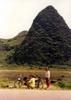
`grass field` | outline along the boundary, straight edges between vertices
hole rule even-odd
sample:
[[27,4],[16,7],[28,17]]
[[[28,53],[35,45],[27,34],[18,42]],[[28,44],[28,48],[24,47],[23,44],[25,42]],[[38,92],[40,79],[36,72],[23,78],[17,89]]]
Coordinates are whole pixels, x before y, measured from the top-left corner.
[[[20,66],[20,67],[13,68],[15,67],[7,68],[7,70],[4,66],[3,70],[1,67],[0,70],[0,88],[5,88],[6,87],[7,89],[8,85],[14,85],[14,83],[17,79],[20,74],[22,75],[22,77],[28,76],[27,77],[30,75],[35,75],[36,76],[37,75],[41,77],[42,78],[44,78],[44,74],[45,72],[44,68],[40,69],[42,68],[37,69],[39,68],[34,68]],[[51,84],[54,85],[57,87],[58,85],[59,87],[65,89],[63,88],[67,89],[71,89],[71,69],[70,68],[66,69],[62,68],[63,69],[59,68],[50,68],[51,74],[51,80],[52,80],[56,81],[57,79],[57,82]]]

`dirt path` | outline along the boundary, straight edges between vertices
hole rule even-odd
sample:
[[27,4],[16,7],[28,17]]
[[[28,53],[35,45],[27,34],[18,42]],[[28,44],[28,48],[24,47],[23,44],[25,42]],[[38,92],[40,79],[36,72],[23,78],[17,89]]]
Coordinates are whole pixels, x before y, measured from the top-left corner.
[[11,90],[7,89],[3,89],[5,90],[1,89],[0,92],[0,100],[71,100],[71,91],[64,91],[60,90],[58,91],[44,90],[19,90],[11,89],[13,90],[9,89]]

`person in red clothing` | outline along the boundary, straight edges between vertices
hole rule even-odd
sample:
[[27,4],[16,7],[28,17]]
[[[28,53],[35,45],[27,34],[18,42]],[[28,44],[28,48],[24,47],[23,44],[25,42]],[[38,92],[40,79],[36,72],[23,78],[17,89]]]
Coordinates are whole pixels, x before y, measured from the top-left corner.
[[46,80],[47,89],[50,85],[50,71],[48,67],[46,68],[45,69],[45,82]]

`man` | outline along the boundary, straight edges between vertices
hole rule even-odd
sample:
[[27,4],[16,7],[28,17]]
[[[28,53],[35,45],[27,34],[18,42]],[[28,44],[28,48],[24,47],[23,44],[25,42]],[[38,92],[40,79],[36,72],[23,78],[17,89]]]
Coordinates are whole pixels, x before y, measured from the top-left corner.
[[48,66],[45,70],[45,77],[47,88],[50,86],[50,69],[49,71]]

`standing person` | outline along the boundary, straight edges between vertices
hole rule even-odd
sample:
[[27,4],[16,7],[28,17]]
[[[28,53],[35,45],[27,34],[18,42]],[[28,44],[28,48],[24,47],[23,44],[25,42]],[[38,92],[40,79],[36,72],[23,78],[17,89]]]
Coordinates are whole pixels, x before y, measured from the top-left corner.
[[45,79],[47,87],[47,89],[50,85],[50,71],[48,67],[45,69]]

